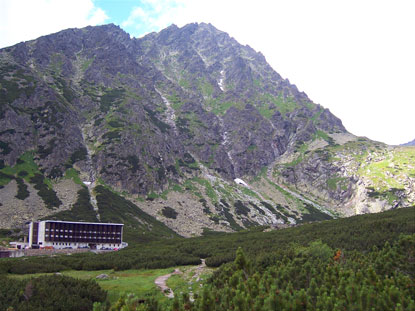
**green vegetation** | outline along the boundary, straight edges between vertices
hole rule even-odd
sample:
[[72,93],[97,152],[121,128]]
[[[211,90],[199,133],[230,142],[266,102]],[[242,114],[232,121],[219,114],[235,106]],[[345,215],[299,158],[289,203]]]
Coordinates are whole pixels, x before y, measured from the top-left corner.
[[32,177],[30,178],[30,182],[33,184],[35,189],[38,190],[38,195],[41,197],[45,204],[47,208],[53,209],[54,208],[59,207],[62,203],[57,196],[55,191],[48,185],[45,178],[42,174],[38,173],[37,173]]
[[284,163],[283,166],[286,167],[294,167],[301,163],[305,159],[308,147],[308,144],[305,143],[300,141],[297,141],[296,146],[296,157],[295,159],[288,163]]
[[[88,271],[70,270],[61,272],[64,277],[73,278],[82,282],[90,282],[97,283],[103,290],[107,291],[107,300],[113,304],[121,297],[128,294],[133,293],[140,299],[145,299],[149,297],[156,297],[163,300],[163,296],[159,290],[155,286],[154,282],[157,277],[172,272],[172,268],[166,269],[127,270],[122,271],[106,270]],[[37,274],[13,275],[9,276],[14,280],[23,280],[27,281],[33,278],[37,278],[41,276],[54,276],[50,274],[36,273]],[[97,279],[96,277],[102,274],[106,274],[109,278]]]
[[118,89],[112,89],[106,90],[104,94],[101,98],[100,104],[100,108],[101,112],[106,113],[110,111],[111,107],[116,106],[122,103],[125,93],[125,89],[121,88],[116,88]]
[[327,185],[330,190],[335,191],[339,186],[340,188],[340,189],[344,191],[347,190],[348,183],[348,179],[343,177],[332,177],[327,180]]
[[12,150],[9,145],[9,143],[1,141],[0,142],[0,148],[2,149],[1,154],[4,155],[8,155]]
[[163,216],[168,217],[166,218],[176,219],[178,214],[173,208],[166,206],[164,208],[163,206],[162,212]]
[[97,216],[91,203],[90,202],[90,197],[88,189],[84,187],[78,191],[77,196],[78,194],[77,200],[71,209],[72,210],[62,211],[57,213],[51,216],[47,216],[45,219],[51,220],[52,219],[70,221],[81,221],[98,222]]
[[62,203],[58,198],[55,191],[53,190],[52,185],[49,179],[45,178],[34,161],[33,158],[33,152],[25,152],[17,161],[13,167],[5,166],[0,170],[0,185],[7,185],[11,180],[15,179],[18,186],[18,191],[16,198],[23,200],[27,198],[29,194],[27,187],[23,180],[32,184],[34,184],[34,188],[38,190],[38,194],[42,199],[48,208],[52,209],[61,205]]
[[198,79],[198,87],[200,92],[201,92],[204,97],[212,97],[213,91],[213,86],[204,78],[200,78],[202,79]]
[[333,138],[329,136],[326,132],[319,130],[317,130],[313,138],[313,140],[319,138],[325,141],[331,146],[335,145],[335,142]]
[[30,194],[28,190],[27,191],[27,186],[21,178],[16,178],[16,180],[18,188],[17,194],[15,197],[21,200],[25,200]]
[[256,192],[244,186],[243,186],[239,188],[241,189],[241,190],[243,194],[244,194],[250,197],[255,198],[259,200],[261,199]]
[[70,158],[71,164],[73,164],[79,161],[86,160],[87,156],[87,150],[86,148],[82,146],[73,152]]
[[394,200],[398,199],[397,195],[399,191],[404,191],[405,186],[403,181],[409,176],[415,175],[412,168],[412,164],[415,160],[415,147],[399,147],[389,151],[385,151],[381,153],[377,151],[369,153],[365,156],[373,158],[369,161],[363,159],[357,173],[371,181],[373,190],[369,194],[370,196],[386,200],[391,204],[392,204]]
[[241,201],[237,200],[234,204],[236,214],[241,215],[243,215],[248,216],[250,209],[244,205]]
[[85,59],[82,63],[81,65],[81,69],[84,73],[86,71],[95,59],[95,56],[89,59]]
[[170,128],[170,127],[171,126],[164,122],[159,119],[154,111],[146,107],[144,107],[145,112],[146,111],[149,118],[152,123],[159,128],[162,133],[166,133]]
[[218,201],[218,197],[214,189],[209,181],[205,179],[197,177],[195,177],[190,180],[193,181],[194,181],[201,185],[205,188],[205,192],[206,194],[211,200],[214,203]]
[[105,302],[107,294],[96,282],[89,280],[79,280],[65,276],[42,276],[35,278],[19,280],[4,277],[0,275],[0,310],[42,311],[47,310],[87,311],[92,310],[93,302]]
[[[66,272],[70,275],[88,278],[102,270],[115,269],[108,280],[99,281],[102,287],[108,289],[112,302],[128,285],[139,289],[140,283],[151,282],[144,272],[140,279],[128,278],[130,274],[136,274],[130,269],[163,268],[200,263],[200,258],[206,258],[206,265],[213,267],[222,266],[204,286],[194,302],[189,304],[190,309],[199,310],[209,299],[218,298],[217,303],[211,305],[211,310],[230,310],[230,304],[243,306],[239,310],[267,310],[276,304],[284,308],[296,308],[297,303],[307,306],[307,310],[339,310],[338,306],[350,310],[395,310],[399,302],[401,310],[412,310],[414,287],[408,285],[413,283],[415,272],[411,260],[414,256],[415,237],[414,208],[405,208],[386,212],[307,224],[301,226],[275,231],[263,232],[263,226],[231,234],[215,234],[197,238],[161,240],[138,244],[123,250],[99,255],[87,253],[69,256],[2,259],[0,263],[0,273],[24,274],[36,272],[50,272],[70,270],[90,270]],[[149,286],[147,291],[135,293],[143,300],[142,309],[160,295],[153,295]],[[183,306],[189,303],[187,299],[180,296],[170,304]],[[183,281],[173,278],[171,283],[179,289],[184,287]],[[163,311],[168,309],[168,305],[162,304]]]
[[328,220],[332,219],[332,216],[329,215],[321,211],[312,205],[307,203],[303,202],[303,205],[306,212],[301,216],[301,220],[299,220],[299,223],[310,222]]
[[223,101],[219,99],[212,100],[208,102],[209,107],[211,108],[211,112],[218,116],[222,116],[232,107],[234,107],[238,109],[241,109],[245,107],[245,104],[241,102],[237,102]]
[[2,116],[4,109],[3,111],[5,105],[13,103],[14,101],[22,96],[29,97],[33,94],[36,86],[36,82],[33,76],[27,72],[15,65],[1,63],[0,68],[0,116]]
[[259,111],[264,117],[269,118],[274,114],[277,109],[283,115],[293,111],[299,107],[299,103],[295,102],[293,98],[289,97],[285,99],[281,93],[279,96],[274,96],[268,93],[265,94],[261,95],[260,99],[263,104],[259,109]]
[[[40,172],[38,167],[36,163],[34,162],[33,157],[33,152],[29,151],[20,156],[13,167],[8,166],[4,166],[4,167],[0,169],[0,172],[10,176],[10,178],[5,177],[7,176],[0,177],[0,184],[3,185],[7,184],[10,180],[14,178],[16,175],[21,177],[29,183],[31,177]],[[2,182],[3,179],[3,184]]]
[[308,247],[304,247],[293,245],[286,250],[272,254],[264,261],[252,261],[247,258],[241,248],[237,250],[235,262],[222,267],[213,277],[196,301],[192,304],[182,300],[181,305],[187,305],[189,310],[230,310],[236,308],[240,310],[383,310],[413,310],[415,306],[414,300],[415,290],[412,284],[415,272],[413,264],[407,259],[414,256],[415,235],[402,237],[391,245],[387,243],[382,245],[381,249],[373,248],[368,253],[355,251],[345,252],[338,248],[334,249],[319,240],[310,243]]
[[168,100],[171,104],[172,108],[176,111],[180,110],[180,109],[183,104],[183,103],[177,94],[174,92],[173,94],[167,97]]
[[65,173],[64,177],[68,179],[72,179],[75,183],[80,185],[84,187],[85,186],[81,180],[79,174],[79,173],[76,169],[72,168],[68,168],[65,172]]
[[177,234],[162,223],[138,208],[136,205],[117,194],[102,186],[97,186],[95,189],[99,212],[102,222],[124,223],[124,240],[130,243],[149,241],[161,238],[172,237],[177,237]]

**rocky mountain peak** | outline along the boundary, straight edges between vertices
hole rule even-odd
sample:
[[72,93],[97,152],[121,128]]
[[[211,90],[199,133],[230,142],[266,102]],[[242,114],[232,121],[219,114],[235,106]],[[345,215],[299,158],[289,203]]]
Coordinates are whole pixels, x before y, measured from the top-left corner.
[[[93,186],[100,185],[140,200],[138,204],[156,217],[167,202],[181,212],[177,222],[170,222],[172,228],[183,219],[204,219],[204,225],[222,230],[230,227],[234,229],[254,223],[274,223],[282,216],[272,209],[264,212],[261,208],[273,200],[282,206],[297,205],[294,199],[276,195],[269,188],[278,189],[269,183],[264,194],[251,190],[235,188],[234,179],[248,180],[266,174],[269,182],[278,180],[296,185],[300,183],[298,179],[315,181],[321,170],[325,172],[319,187],[333,174],[340,172],[329,160],[327,149],[356,139],[346,131],[340,120],[327,109],[314,103],[294,85],[279,75],[266,61],[264,56],[248,46],[241,45],[226,33],[209,24],[195,23],[180,28],[173,25],[159,32],[135,39],[114,24],[66,30],[0,50],[0,173],[0,190],[9,193],[28,186],[43,189],[36,202],[41,202],[40,196],[51,205],[63,202],[70,208],[69,193],[57,198],[53,191],[66,177],[76,175],[78,184],[88,182],[91,198],[95,195]],[[344,202],[353,196],[352,188],[342,187],[327,193],[329,198]],[[302,166],[310,175],[299,174],[295,169]],[[12,195],[15,206],[21,206],[27,198],[20,201]],[[305,159],[315,159],[319,167],[308,168],[312,163]],[[252,211],[243,204],[251,201]]]

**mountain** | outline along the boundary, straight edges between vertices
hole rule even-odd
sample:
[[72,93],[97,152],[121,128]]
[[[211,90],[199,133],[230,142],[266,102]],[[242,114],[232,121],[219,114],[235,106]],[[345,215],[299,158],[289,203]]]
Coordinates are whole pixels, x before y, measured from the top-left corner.
[[401,145],[404,146],[415,146],[415,139],[407,143]]
[[302,92],[271,68],[262,54],[240,44],[228,35],[209,24],[190,24],[180,28],[174,25],[136,40],[115,25],[70,29],[0,50],[0,202],[3,215],[0,226],[6,228],[20,226],[28,220],[54,217],[81,220],[92,219],[128,222],[132,234],[146,228],[145,232],[158,228],[157,234],[171,236],[173,230],[183,236],[199,235],[206,229],[218,231],[233,231],[259,224],[279,226],[413,205],[415,201],[413,158],[415,154],[414,148],[395,148],[347,133],[341,121],[327,109],[315,104]]

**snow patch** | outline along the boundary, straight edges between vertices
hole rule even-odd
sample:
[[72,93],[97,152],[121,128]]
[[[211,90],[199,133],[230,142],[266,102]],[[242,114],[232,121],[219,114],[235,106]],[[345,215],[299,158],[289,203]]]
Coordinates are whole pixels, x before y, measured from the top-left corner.
[[240,185],[242,185],[246,187],[249,187],[247,183],[241,179],[240,178],[236,178],[235,177],[234,182]]
[[218,84],[219,88],[223,91],[225,91],[224,87],[224,83],[225,73],[223,69],[220,73],[220,78]]

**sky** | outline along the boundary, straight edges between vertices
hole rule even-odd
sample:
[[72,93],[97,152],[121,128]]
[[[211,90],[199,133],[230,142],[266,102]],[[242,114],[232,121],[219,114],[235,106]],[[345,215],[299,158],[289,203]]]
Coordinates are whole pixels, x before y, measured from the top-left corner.
[[69,28],[112,23],[118,25],[133,37],[140,37],[150,32],[158,31],[174,23],[180,27],[192,22],[206,22],[227,33],[242,44],[250,46],[264,55],[271,66],[281,75],[307,94],[315,102],[327,108],[342,120],[347,130],[356,135],[391,144],[401,144],[415,139],[415,0],[212,0],[0,0],[0,48]]

